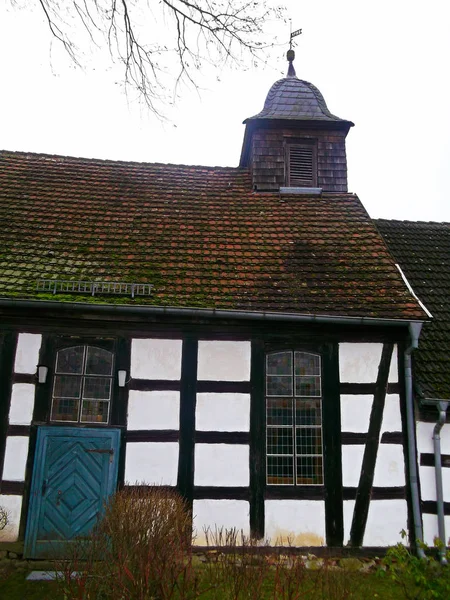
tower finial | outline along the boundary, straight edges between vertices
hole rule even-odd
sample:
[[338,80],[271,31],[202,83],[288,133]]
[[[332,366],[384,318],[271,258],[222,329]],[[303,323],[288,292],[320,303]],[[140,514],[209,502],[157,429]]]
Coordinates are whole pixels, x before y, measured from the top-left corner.
[[295,57],[295,53],[292,47],[292,42],[293,38],[301,34],[303,29],[299,29],[293,32],[292,31],[292,23],[290,20],[290,34],[289,49],[287,52],[287,59],[289,62],[287,77],[296,77],[296,73],[293,64]]

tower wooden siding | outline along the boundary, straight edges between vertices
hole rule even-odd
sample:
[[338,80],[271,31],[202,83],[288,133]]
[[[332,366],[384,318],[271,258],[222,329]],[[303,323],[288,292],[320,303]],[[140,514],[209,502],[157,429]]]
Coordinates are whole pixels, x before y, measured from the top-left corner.
[[285,169],[286,141],[290,138],[300,139],[317,140],[317,178],[318,186],[326,192],[348,192],[347,177],[347,164],[345,144],[345,133],[338,131],[329,131],[294,129],[290,128],[276,129],[270,129],[259,129],[253,133],[250,163],[251,167],[253,188],[257,190],[278,190],[280,186],[286,185]]

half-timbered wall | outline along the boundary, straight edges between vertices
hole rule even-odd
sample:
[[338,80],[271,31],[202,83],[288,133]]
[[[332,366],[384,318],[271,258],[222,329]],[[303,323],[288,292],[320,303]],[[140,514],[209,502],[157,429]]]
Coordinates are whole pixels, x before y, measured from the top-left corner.
[[[0,534],[0,541],[13,541],[17,539],[21,520],[22,499],[26,470],[29,446],[29,430],[33,416],[36,379],[36,370],[39,360],[39,353],[43,336],[37,334],[19,333],[17,342],[13,344],[14,352],[14,361],[12,367],[12,377],[8,377],[10,384],[7,388],[3,390],[8,416],[3,456],[2,480],[0,498],[0,505],[8,512],[8,525]],[[6,361],[9,359],[2,356]]]
[[345,133],[337,131],[306,130],[289,128],[277,129],[266,129],[260,128],[253,133],[252,146],[252,156],[250,162],[254,190],[277,190],[282,186],[287,186],[285,172],[286,140],[293,139],[315,140],[317,144],[317,185],[326,192],[347,192],[347,166],[345,144]]
[[[269,347],[262,338],[235,339],[182,334],[165,337],[159,332],[153,336],[132,339],[119,345],[129,358],[118,357],[116,367],[128,365],[127,380],[122,401],[127,409],[113,424],[124,428],[119,484],[128,486],[153,484],[177,487],[192,505],[198,545],[205,544],[205,529],[234,527],[248,534],[252,532],[275,543],[288,542],[300,546],[345,545],[383,546],[396,543],[408,523],[403,431],[396,345],[389,343],[333,343],[322,345],[324,376],[323,401],[325,486],[266,486],[265,459],[264,357]],[[10,512],[10,526],[0,535],[3,540],[16,539],[19,532],[22,497],[26,475],[30,476],[29,433],[36,410],[36,370],[42,338],[39,334],[19,333],[13,355],[6,438],[0,504]],[[419,441],[419,452],[428,452],[427,447]],[[427,484],[431,501],[434,487]]]
[[[434,464],[433,433],[435,422],[417,422],[417,445],[422,506],[424,542],[432,546],[435,537],[439,537],[438,530],[435,472]],[[441,442],[441,455],[445,521],[445,526],[447,541],[450,536],[450,424],[446,423],[440,432]],[[435,414],[436,422],[438,417],[438,412],[436,409]]]

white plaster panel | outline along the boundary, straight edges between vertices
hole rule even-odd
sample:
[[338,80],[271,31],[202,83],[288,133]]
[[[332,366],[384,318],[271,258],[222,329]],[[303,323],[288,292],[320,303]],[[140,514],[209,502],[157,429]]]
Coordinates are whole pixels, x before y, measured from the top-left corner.
[[[423,514],[423,534],[424,542],[430,546],[434,546],[434,539],[439,537],[438,526],[438,520],[437,515]],[[448,544],[448,542],[450,535],[450,516],[444,516],[446,544]]]
[[[418,453],[434,453],[433,444],[433,439],[432,439],[435,423],[431,423],[417,422],[417,443]],[[444,454],[450,454],[450,425],[446,424],[442,429],[440,433],[441,441],[441,452]],[[436,422],[438,417],[438,412],[436,409]]]
[[19,334],[16,352],[14,369],[15,373],[23,373],[32,374],[36,373],[36,369],[39,361],[39,353],[42,340],[42,336],[39,334],[32,334],[23,333]]
[[176,391],[142,391],[130,390],[128,404],[128,430],[159,429],[179,429],[180,393]]
[[399,380],[398,367],[397,345],[394,345],[392,356],[389,373],[388,380],[389,383],[398,383]]
[[201,444],[197,443],[195,446],[195,462],[194,481],[195,485],[204,486],[249,486],[249,446],[238,444]]
[[289,543],[294,546],[325,546],[325,506],[323,501],[297,500],[265,500],[265,535],[272,545],[285,545]]
[[25,477],[25,471],[28,452],[29,438],[28,436],[7,436],[3,472],[3,479],[10,481],[24,481]]
[[367,432],[369,424],[371,411],[373,402],[373,395],[341,395],[341,430],[347,432]]
[[138,379],[173,380],[179,380],[181,377],[182,340],[154,339],[133,339],[131,347],[131,377]]
[[251,344],[247,341],[199,341],[198,350],[198,380],[225,381],[248,381],[250,377]]
[[169,442],[165,443],[155,442],[134,442],[132,443],[127,443],[126,449],[125,472],[125,483],[133,485],[137,483],[154,485],[176,485],[177,480],[179,447],[178,443]]
[[382,420],[382,427],[381,431],[383,432],[387,431],[392,432],[402,432],[402,425],[400,407],[400,399],[398,394],[386,394],[385,405]]
[[0,495],[0,507],[6,510],[8,518],[8,524],[4,529],[0,531],[0,542],[12,542],[17,541],[19,532],[21,510],[22,506],[22,496],[12,495]]
[[[436,489],[435,470],[434,466],[424,467],[426,466],[419,466],[419,472],[421,488],[421,495],[423,500],[432,500],[436,501]],[[442,468],[442,478],[444,501],[449,502],[450,500],[450,469],[446,468]]]
[[9,413],[9,423],[16,425],[30,425],[32,420],[34,404],[35,384],[23,384],[19,383],[12,386],[11,403]]
[[389,487],[404,486],[406,482],[405,477],[405,465],[403,449],[402,445],[398,444],[379,444],[378,449],[374,477],[374,481],[373,485],[377,487]]
[[350,445],[342,445],[342,466],[343,486],[354,487],[358,486],[362,465],[365,446],[363,445]]
[[375,383],[377,379],[378,371],[383,344],[379,343],[341,343],[339,346],[339,359],[340,381],[350,383]]
[[249,502],[240,500],[194,500],[193,505],[194,527],[194,544],[199,545],[206,545],[206,539],[205,530],[208,530],[208,534],[210,539],[210,545],[214,543],[214,534],[221,529],[226,530],[234,529],[238,532],[248,537],[250,532],[249,521]]
[[250,394],[216,393],[197,393],[196,412],[196,429],[199,431],[244,431],[248,432],[250,427]]
[[344,532],[344,546],[347,545],[350,539],[350,534],[353,517],[355,502],[355,500],[345,500],[343,503],[343,510]]
[[405,500],[372,500],[370,503],[365,533],[363,541],[363,546],[390,546],[402,541],[401,532],[403,530],[407,531],[407,504]]

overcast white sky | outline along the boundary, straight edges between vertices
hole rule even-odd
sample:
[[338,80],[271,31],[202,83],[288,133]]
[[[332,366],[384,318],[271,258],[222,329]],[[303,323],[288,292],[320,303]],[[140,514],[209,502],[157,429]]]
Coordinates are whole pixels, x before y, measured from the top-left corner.
[[[311,2],[288,0],[286,4],[294,29],[303,28],[303,34],[297,40],[295,68],[299,77],[312,82],[320,89],[332,113],[355,123],[347,138],[350,191],[358,194],[371,216],[400,219],[450,221],[449,167],[450,163],[450,35],[450,3],[446,0],[379,0],[375,2],[356,0],[318,0]],[[266,95],[272,83],[286,72],[285,46],[275,50],[267,68],[204,73],[200,98],[194,90],[184,90],[176,106],[167,112],[170,122],[163,124],[124,96],[118,71],[94,60],[84,72],[76,69],[51,40],[41,11],[29,7],[39,3],[27,0],[25,9],[12,9],[9,0],[0,0],[0,148],[14,150],[111,159],[230,166],[238,164],[244,130],[243,120],[261,110]],[[288,38],[288,27],[282,22],[275,26],[279,35]]]

